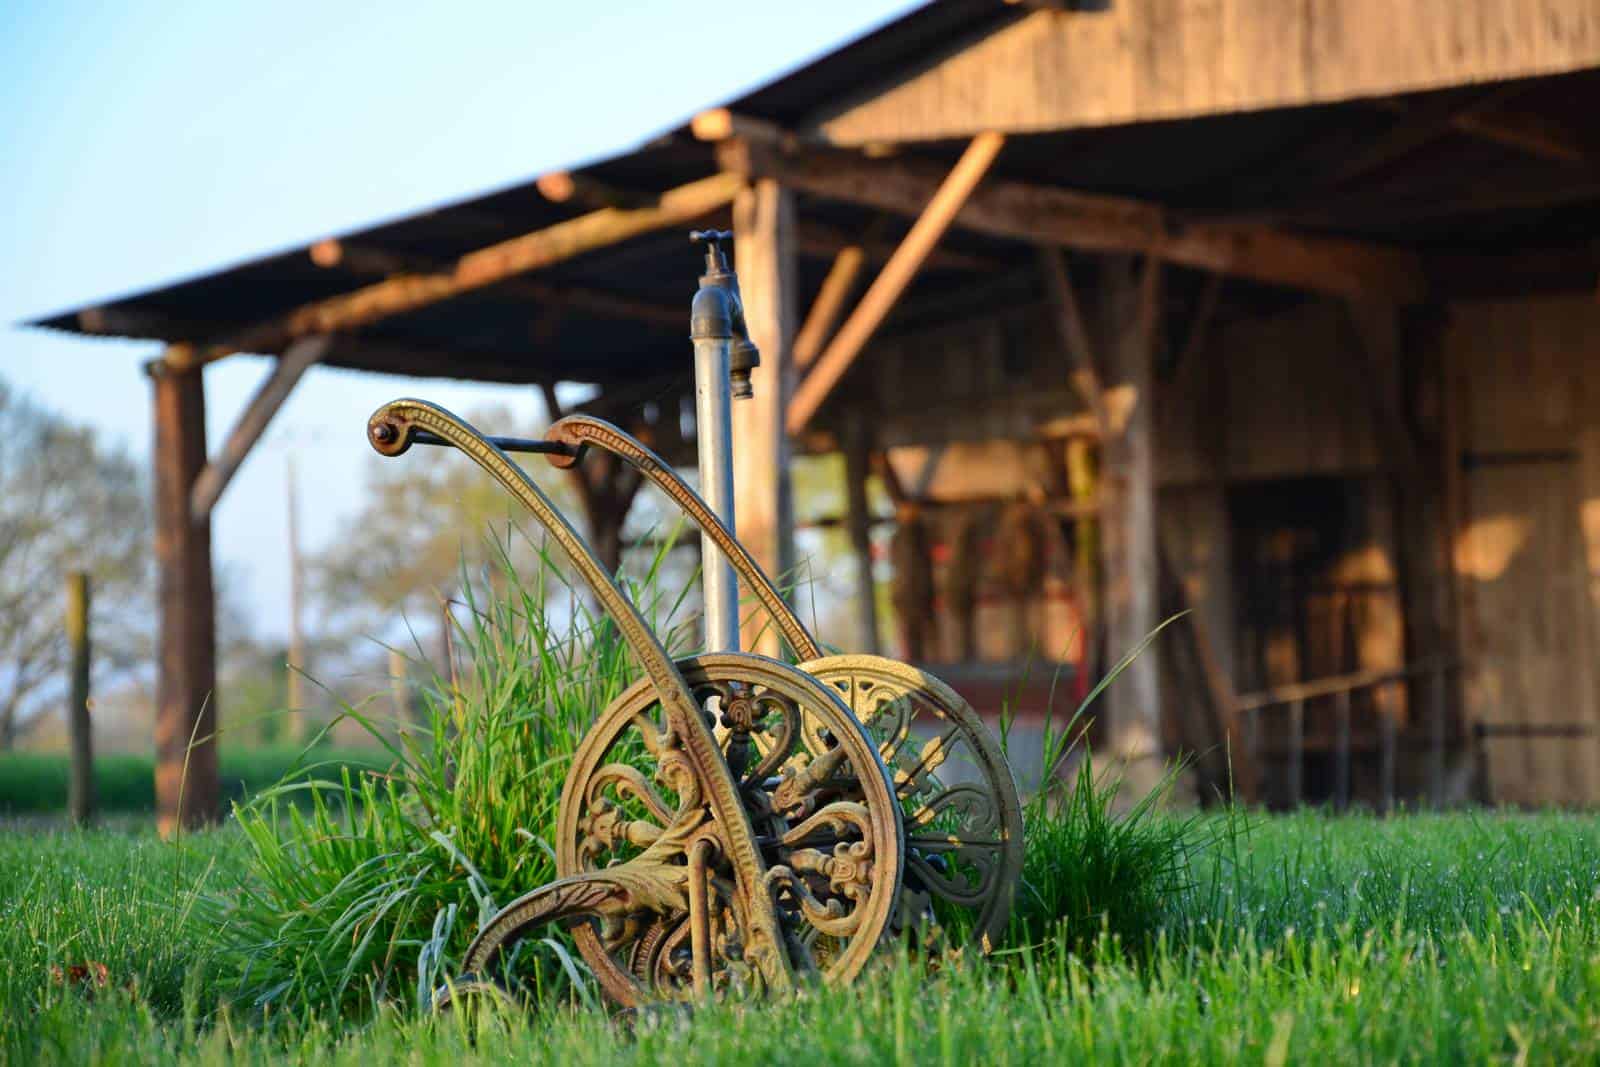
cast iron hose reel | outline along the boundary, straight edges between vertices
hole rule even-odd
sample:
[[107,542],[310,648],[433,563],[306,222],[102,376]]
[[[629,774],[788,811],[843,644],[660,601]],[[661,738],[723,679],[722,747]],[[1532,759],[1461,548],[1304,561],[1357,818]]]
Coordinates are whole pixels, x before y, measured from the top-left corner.
[[[836,984],[855,978],[878,947],[894,935],[987,949],[1005,928],[1022,861],[1021,808],[1009,766],[974,710],[949,687],[913,666],[877,656],[826,654],[718,514],[661,459],[635,438],[603,420],[577,415],[555,423],[544,440],[488,438],[442,408],[419,400],[398,400],[369,419],[369,441],[383,455],[398,456],[415,443],[450,445],[466,453],[535,514],[612,617],[645,675],[599,714],[579,746],[562,791],[555,845],[558,879],[511,902],[485,924],[467,951],[461,976],[436,998],[442,1007],[469,993],[506,990],[518,943],[551,922],[566,925],[603,989],[621,1005],[709,996],[725,990],[781,991],[808,974]],[[797,668],[751,653],[715,651],[673,662],[645,621],[575,529],[506,452],[542,452],[558,467],[579,463],[589,448],[602,448],[633,466],[680,507],[765,608],[802,662]],[[746,374],[759,360],[744,334],[736,283],[712,234],[693,316],[697,348],[707,336],[726,345],[715,385],[726,392],[735,354]]]

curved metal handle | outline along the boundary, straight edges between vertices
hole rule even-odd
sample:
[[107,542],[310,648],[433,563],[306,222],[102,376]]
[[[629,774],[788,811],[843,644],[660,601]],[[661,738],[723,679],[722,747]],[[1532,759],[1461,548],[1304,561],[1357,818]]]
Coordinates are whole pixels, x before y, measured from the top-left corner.
[[[368,438],[380,455],[397,456],[409,449],[419,431],[433,433],[461,450],[528,508],[565,552],[607,612],[616,621],[626,642],[644,669],[701,780],[736,872],[753,885],[763,885],[766,867],[755,845],[754,833],[723,754],[686,681],[644,619],[579,534],[526,473],[468,423],[439,406],[421,400],[400,399],[380,407],[368,420]],[[765,905],[753,909],[751,921],[773,950],[751,955],[762,962],[765,979],[775,987],[788,988],[793,976],[769,895],[752,894]]]
[[678,476],[671,466],[636,438],[607,421],[587,415],[572,415],[555,422],[547,432],[547,440],[567,447],[567,451],[547,455],[551,464],[564,469],[577,463],[585,446],[594,445],[624,460],[665,493],[714,542],[749,587],[802,661],[820,658],[824,652],[764,571],[705,501]]
[[499,448],[468,423],[439,406],[421,400],[401,399],[380,407],[368,420],[368,437],[375,450],[390,458],[404,453],[422,435],[432,435],[464,452],[529,509],[565,552],[610,616],[617,621],[623,637],[667,704],[680,703],[685,719],[700,721],[691,693],[666,651],[643,618],[581,536],[537,485]]

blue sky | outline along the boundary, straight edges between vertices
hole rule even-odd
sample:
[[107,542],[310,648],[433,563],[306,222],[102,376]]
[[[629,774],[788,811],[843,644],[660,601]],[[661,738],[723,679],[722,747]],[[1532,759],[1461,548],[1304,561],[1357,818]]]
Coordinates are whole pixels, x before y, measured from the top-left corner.
[[[48,407],[100,428],[135,454],[149,455],[149,393],[139,365],[156,353],[152,345],[70,339],[16,327],[26,318],[143,288],[495,187],[628,146],[915,6],[899,0],[812,0],[808,3],[315,3],[289,3],[16,3],[0,6],[0,365],[0,375]],[[215,515],[216,552],[265,635],[283,633],[287,618],[284,490],[286,458],[292,451],[301,472],[302,537],[312,550],[341,534],[366,470],[365,417],[382,401],[417,392],[460,410],[499,403],[529,421],[539,413],[532,392],[313,369],[235,480]],[[214,447],[265,372],[265,360],[235,357],[207,369],[208,431]]]

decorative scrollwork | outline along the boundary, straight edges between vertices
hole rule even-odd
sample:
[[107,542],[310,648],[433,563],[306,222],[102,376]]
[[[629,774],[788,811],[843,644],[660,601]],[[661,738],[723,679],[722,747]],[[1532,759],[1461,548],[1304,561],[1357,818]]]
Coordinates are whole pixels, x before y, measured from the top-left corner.
[[905,900],[898,923],[905,929],[924,923],[929,904],[944,924],[967,931],[979,945],[994,943],[1004,931],[1021,866],[1023,845],[1020,801],[1005,758],[971,707],[940,681],[911,666],[873,656],[844,655],[810,661],[800,666],[825,681],[847,701],[878,745],[881,758],[890,771],[904,813],[907,832]]
[[[682,908],[645,916],[630,929],[626,945],[602,937],[599,930],[581,927],[573,933],[586,960],[608,989],[626,984],[637,995],[676,998],[733,988],[762,988],[764,968],[753,955],[765,949],[751,934],[750,912],[769,908],[777,917],[786,957],[798,970],[818,969],[828,980],[845,980],[859,970],[884,935],[898,897],[903,835],[892,787],[871,743],[828,689],[808,676],[761,657],[730,653],[698,657],[678,664],[700,705],[713,719],[730,768],[744,768],[738,786],[769,872],[759,900],[737,890],[715,818],[702,822],[688,836],[672,833],[675,861],[686,880]],[[657,728],[664,714],[647,683],[640,683],[606,710],[581,747],[563,801],[563,829],[558,838],[558,868],[563,875],[631,866],[645,856],[631,857],[631,842],[649,834],[630,826],[631,839],[620,838],[607,806],[617,800],[622,782],[635,792],[641,779],[662,786],[662,757],[674,751],[669,742],[652,753],[633,739]],[[802,720],[819,717],[838,740],[818,758],[798,745]],[[662,857],[667,828],[645,852]],[[654,817],[632,792],[638,820]],[[617,773],[618,763],[632,768],[633,774]]]

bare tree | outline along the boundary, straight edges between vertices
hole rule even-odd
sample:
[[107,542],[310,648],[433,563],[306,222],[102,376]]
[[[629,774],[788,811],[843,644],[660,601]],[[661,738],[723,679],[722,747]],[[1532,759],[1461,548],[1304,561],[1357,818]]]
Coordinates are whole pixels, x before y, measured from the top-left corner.
[[149,660],[152,637],[150,621],[150,525],[146,484],[141,467],[122,451],[106,448],[91,430],[40,409],[0,382],[0,747],[9,748],[39,716],[63,698],[68,648],[63,627],[65,575],[75,569],[90,573],[95,590],[93,624],[97,672],[118,671]]

